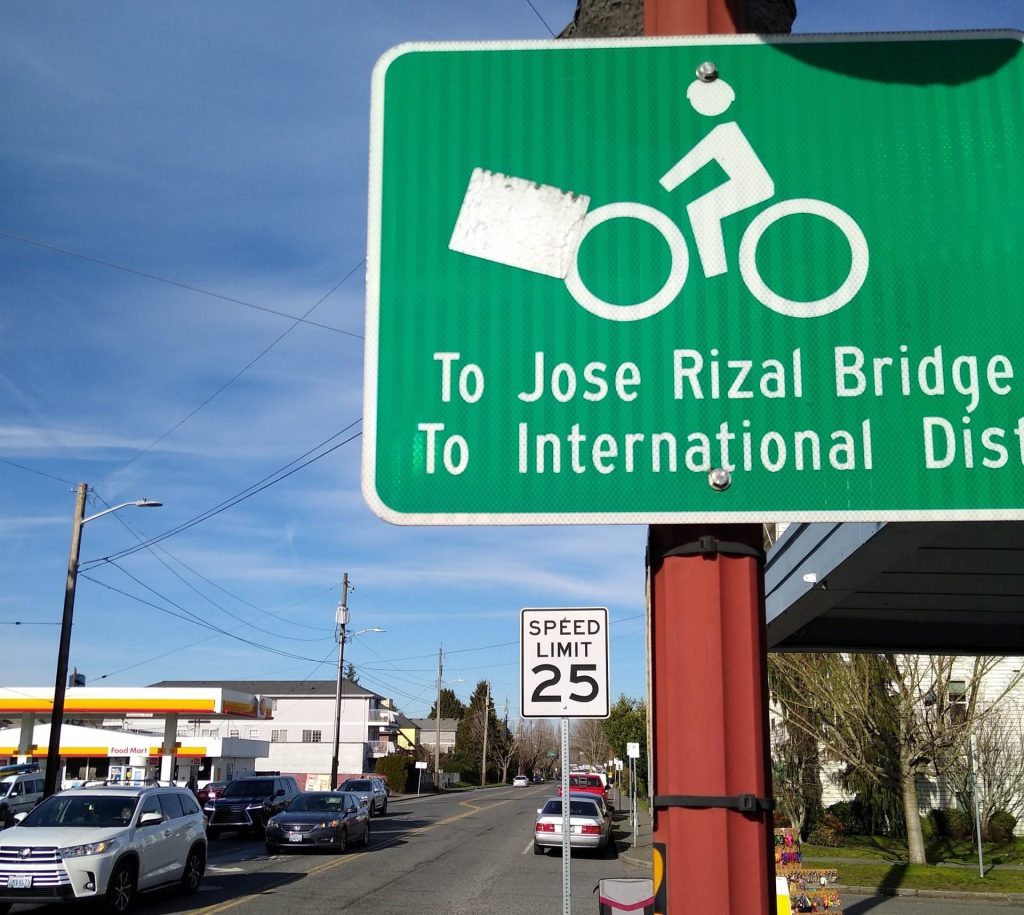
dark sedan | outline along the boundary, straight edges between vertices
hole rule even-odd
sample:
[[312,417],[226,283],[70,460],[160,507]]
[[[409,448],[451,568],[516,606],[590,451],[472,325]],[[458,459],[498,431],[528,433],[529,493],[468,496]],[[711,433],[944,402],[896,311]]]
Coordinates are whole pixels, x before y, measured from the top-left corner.
[[267,824],[265,836],[266,849],[270,853],[278,853],[284,848],[329,848],[342,853],[352,844],[368,845],[370,834],[369,812],[358,796],[349,792],[337,791],[333,792],[303,792],[296,796],[285,810],[271,817]]

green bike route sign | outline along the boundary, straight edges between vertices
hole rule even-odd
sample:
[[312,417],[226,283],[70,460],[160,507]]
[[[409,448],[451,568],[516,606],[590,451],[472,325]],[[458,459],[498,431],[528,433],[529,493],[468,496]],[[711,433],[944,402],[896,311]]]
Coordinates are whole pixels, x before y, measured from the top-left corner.
[[1024,57],[1018,32],[878,36],[735,37],[400,46],[379,61],[373,79],[363,467],[363,495],[381,518],[407,524],[639,523],[825,520],[1024,519]]

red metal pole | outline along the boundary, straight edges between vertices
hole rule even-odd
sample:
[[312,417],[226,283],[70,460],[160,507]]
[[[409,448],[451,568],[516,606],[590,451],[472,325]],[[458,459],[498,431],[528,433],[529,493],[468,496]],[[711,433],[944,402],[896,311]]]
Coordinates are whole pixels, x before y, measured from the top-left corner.
[[[652,526],[649,532],[648,557],[651,579],[651,635],[655,876],[659,915],[719,912],[731,915],[762,915],[776,912],[770,814],[760,801],[771,796],[769,773],[763,571],[761,558],[741,552],[761,553],[762,533],[760,525]],[[717,805],[742,796],[756,805],[750,812]],[[709,549],[705,554],[665,556],[679,546],[685,550]]]
[[[768,728],[763,564],[757,555],[744,554],[744,548],[760,554],[763,542],[760,524],[652,526],[649,531],[651,700],[654,812],[656,915],[720,912],[732,915],[776,915],[771,814],[761,808],[748,812],[723,806],[688,806],[703,799],[728,803],[728,798],[747,796],[747,803],[771,797]],[[644,0],[644,29],[647,36],[739,33],[746,30],[745,0]],[[709,551],[687,554],[694,544]],[[665,555],[681,547],[683,555]]]

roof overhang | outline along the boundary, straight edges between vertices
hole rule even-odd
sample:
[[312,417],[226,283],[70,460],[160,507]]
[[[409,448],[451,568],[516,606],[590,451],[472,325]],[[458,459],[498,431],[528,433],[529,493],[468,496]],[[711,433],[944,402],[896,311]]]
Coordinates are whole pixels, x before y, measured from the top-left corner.
[[811,523],[791,525],[769,552],[765,572],[766,612],[769,651],[819,652],[844,651],[979,655],[1024,655],[1024,522],[995,521],[987,522]]

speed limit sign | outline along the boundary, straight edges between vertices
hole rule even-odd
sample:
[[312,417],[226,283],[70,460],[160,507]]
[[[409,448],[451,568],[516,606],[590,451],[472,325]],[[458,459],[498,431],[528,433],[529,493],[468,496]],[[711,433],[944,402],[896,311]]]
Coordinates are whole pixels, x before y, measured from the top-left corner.
[[521,717],[548,717],[605,718],[609,716],[609,689],[608,612],[606,608],[527,608],[521,610]]

